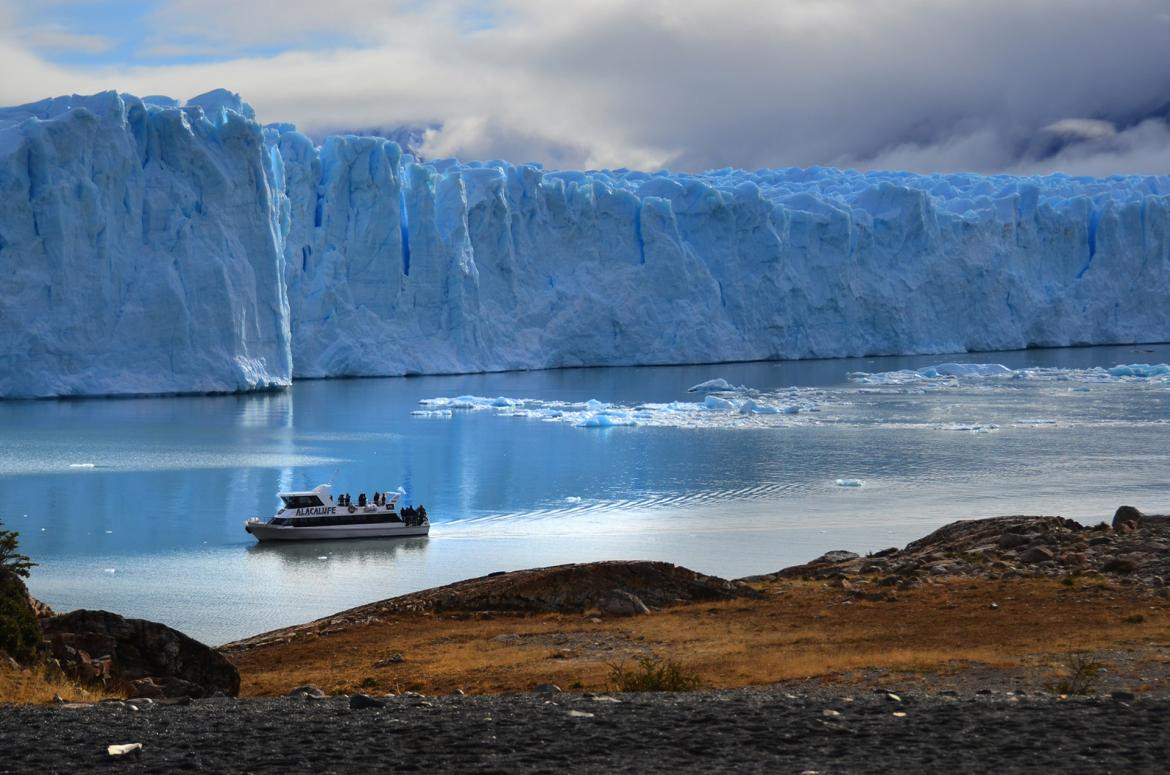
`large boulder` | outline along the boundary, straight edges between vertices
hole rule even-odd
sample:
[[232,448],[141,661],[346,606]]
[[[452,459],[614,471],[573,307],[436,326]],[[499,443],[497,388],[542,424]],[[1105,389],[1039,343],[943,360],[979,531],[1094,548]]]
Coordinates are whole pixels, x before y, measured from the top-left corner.
[[1131,529],[1136,529],[1142,521],[1144,516],[1141,511],[1132,506],[1124,505],[1117,509],[1113,518],[1112,526],[1115,530],[1127,526]]
[[237,669],[220,653],[178,631],[159,623],[138,619],[128,619],[107,611],[80,610],[41,620],[41,627],[50,645],[51,654],[66,670],[82,680],[108,679],[129,689],[157,686],[165,696],[208,696],[218,691],[233,696],[238,694],[240,681]]

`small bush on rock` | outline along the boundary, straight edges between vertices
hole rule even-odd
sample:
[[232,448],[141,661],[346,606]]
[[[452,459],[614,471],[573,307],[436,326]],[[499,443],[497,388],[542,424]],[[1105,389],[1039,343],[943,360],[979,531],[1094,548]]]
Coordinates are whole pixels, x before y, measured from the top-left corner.
[[703,684],[696,674],[689,672],[674,660],[664,660],[651,656],[644,656],[637,658],[635,666],[629,667],[624,663],[610,664],[610,682],[614,690],[624,692],[690,691],[700,688]]
[[1099,671],[1104,665],[1085,652],[1075,652],[1070,650],[1066,657],[1065,664],[1066,676],[1050,684],[1048,688],[1055,693],[1069,695],[1085,695],[1094,694],[1099,680]]

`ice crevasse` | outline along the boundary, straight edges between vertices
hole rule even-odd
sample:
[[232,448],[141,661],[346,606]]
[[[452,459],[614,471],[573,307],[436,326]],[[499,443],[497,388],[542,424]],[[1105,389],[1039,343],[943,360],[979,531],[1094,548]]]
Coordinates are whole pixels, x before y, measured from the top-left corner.
[[260,125],[240,97],[219,89],[186,102],[113,93],[58,98],[0,111],[0,396],[231,391],[285,385],[294,377],[444,373],[589,365],[652,364],[965,351],[1170,340],[1170,177],[1073,178],[865,173],[827,169],[719,170],[699,174],[551,170],[502,162],[415,161],[386,139],[345,135],[316,144],[289,124]]

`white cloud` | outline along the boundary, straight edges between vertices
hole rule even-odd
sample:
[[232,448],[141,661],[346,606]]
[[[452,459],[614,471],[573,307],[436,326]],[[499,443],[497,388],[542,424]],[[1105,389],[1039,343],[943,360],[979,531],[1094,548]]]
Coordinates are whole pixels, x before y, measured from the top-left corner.
[[[1170,26],[1161,22],[1165,4],[1156,0],[885,0],[724,0],[718,4],[661,0],[464,1],[288,0],[273,14],[269,2],[172,0],[150,17],[154,26],[144,51],[218,51],[223,61],[198,64],[66,67],[38,58],[16,33],[0,38],[0,102],[9,104],[61,93],[105,88],[188,97],[220,85],[245,95],[264,121],[292,121],[312,130],[414,124],[443,126],[426,137],[427,154],[538,160],[554,166],[709,167],[832,164],[867,168],[890,166],[924,170],[1032,170],[1059,163],[1103,170],[1110,163],[1159,174],[1168,172],[1157,127],[1138,130],[1142,119],[1165,117],[1170,101]],[[1110,138],[1052,137],[1084,119],[1118,127]],[[291,46],[283,54],[263,57],[238,53],[285,42]]]
[[71,32],[59,24],[48,24],[24,29],[22,36],[23,42],[35,49],[45,49],[63,52],[102,53],[110,50],[114,45],[108,38],[98,35]]

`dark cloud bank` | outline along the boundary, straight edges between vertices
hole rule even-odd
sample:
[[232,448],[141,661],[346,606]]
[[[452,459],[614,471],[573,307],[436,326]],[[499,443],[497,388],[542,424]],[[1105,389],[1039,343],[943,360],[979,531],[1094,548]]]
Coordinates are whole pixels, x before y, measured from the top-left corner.
[[1170,167],[1170,2],[1146,0],[983,0],[979,2],[843,1],[753,5],[735,2],[676,12],[660,4],[614,4],[597,11],[561,34],[483,36],[474,54],[501,69],[521,61],[546,84],[563,84],[565,98],[586,105],[578,136],[560,137],[530,131],[497,116],[484,116],[478,138],[441,148],[465,157],[529,158],[562,166],[586,165],[591,143],[659,149],[670,168],[693,171],[728,166],[747,168],[818,164],[866,169],[889,168],[923,171],[1037,172],[1166,174]]

